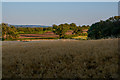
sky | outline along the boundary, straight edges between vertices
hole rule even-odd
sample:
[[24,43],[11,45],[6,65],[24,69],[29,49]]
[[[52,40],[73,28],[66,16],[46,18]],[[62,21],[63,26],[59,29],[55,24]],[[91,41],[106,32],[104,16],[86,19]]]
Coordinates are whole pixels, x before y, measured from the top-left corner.
[[116,2],[120,1],[120,0],[2,0],[0,1],[7,2]]
[[[43,25],[50,26],[54,24],[72,23],[76,23],[78,25],[90,25],[96,22],[101,20],[105,20],[109,18],[110,17],[118,15],[118,3],[116,2],[3,2],[2,5],[2,22],[19,25],[23,24],[30,25]],[[110,0],[108,1],[112,1],[114,0]]]
[[1,0],[0,1],[0,24],[2,21],[2,5]]

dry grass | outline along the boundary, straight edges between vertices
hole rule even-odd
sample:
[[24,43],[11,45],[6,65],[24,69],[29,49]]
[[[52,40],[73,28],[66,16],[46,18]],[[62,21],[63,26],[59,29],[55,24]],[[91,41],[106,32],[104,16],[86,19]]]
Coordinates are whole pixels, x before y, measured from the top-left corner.
[[107,40],[98,40],[78,41],[68,41],[62,40],[48,41],[28,42],[3,42],[2,50],[3,50],[3,74],[3,78],[115,78],[119,75],[117,75],[118,65],[118,40],[116,39],[111,39]]

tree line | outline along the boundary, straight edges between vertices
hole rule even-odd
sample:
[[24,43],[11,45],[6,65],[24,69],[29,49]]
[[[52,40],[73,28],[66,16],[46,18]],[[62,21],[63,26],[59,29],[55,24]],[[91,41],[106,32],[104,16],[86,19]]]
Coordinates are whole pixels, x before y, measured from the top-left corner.
[[20,28],[16,28],[19,34],[40,34],[41,32],[41,34],[47,31],[52,31],[52,27],[42,28],[44,27],[32,27],[34,28],[26,27],[18,27]]
[[2,30],[1,33],[2,31],[2,40],[15,40],[19,38],[19,34],[41,34],[45,32],[46,31],[52,31],[52,27],[45,28],[39,27],[32,28],[28,27],[16,27],[12,25],[9,25],[5,23],[2,23],[2,28],[1,26]]
[[11,40],[16,39],[20,36],[19,35],[16,28],[14,26],[10,26],[9,28],[8,24],[2,23],[2,39],[4,40],[6,40],[13,39]]
[[[116,17],[112,17],[106,20],[107,21],[102,21],[101,19],[101,21],[91,25],[92,26],[86,25],[88,26],[82,25],[84,26],[78,26],[74,23],[68,24],[68,23],[57,25],[54,24],[52,27],[42,28],[44,27],[32,27],[34,28],[26,27],[16,27],[12,25],[9,25],[5,23],[2,23],[2,38],[3,40],[7,40],[12,39],[10,40],[17,39],[19,38],[19,34],[42,34],[48,31],[52,31],[53,32],[57,35],[59,35],[59,38],[65,38],[65,39],[70,37],[83,35],[83,30],[88,29],[87,34],[85,32],[84,35],[88,36],[89,39],[98,39],[112,37],[120,37],[120,16],[114,16]],[[65,34],[68,31],[72,31],[72,35],[70,36],[69,36]]]
[[2,25],[0,23],[0,41],[2,38]]
[[71,37],[77,35],[81,35],[82,34],[82,30],[84,29],[88,29],[89,28],[89,24],[88,26],[82,25],[84,26],[78,26],[74,23],[69,24],[65,23],[66,24],[55,25],[55,24],[51,27],[44,28],[42,27],[32,27],[34,28],[26,27],[16,27],[12,25],[9,25],[5,23],[2,23],[2,36],[3,40],[9,40],[18,39],[19,38],[19,34],[42,34],[48,31],[54,32],[57,36],[58,34],[60,38],[66,38],[64,37],[69,38],[68,37],[68,36],[66,37],[65,33],[69,30],[72,30],[74,32],[72,34],[74,35],[70,36],[69,37]]
[[[72,30],[73,31],[72,35],[73,34],[72,36],[77,35],[82,35],[84,33],[82,33],[84,29],[89,29],[90,26],[89,25],[85,26],[85,25],[82,26],[78,26],[74,23],[69,24],[65,23],[66,24],[55,25],[54,23],[53,28],[53,32],[58,35],[61,37],[59,38],[63,38],[67,35],[64,34],[69,30]],[[86,35],[87,35],[87,34],[86,33]]]
[[101,21],[91,25],[91,26],[88,31],[88,37],[91,39],[96,39],[107,38],[112,37],[117,38],[115,37],[120,37],[120,16],[113,16],[115,17],[111,17],[105,21],[102,21],[101,19]]

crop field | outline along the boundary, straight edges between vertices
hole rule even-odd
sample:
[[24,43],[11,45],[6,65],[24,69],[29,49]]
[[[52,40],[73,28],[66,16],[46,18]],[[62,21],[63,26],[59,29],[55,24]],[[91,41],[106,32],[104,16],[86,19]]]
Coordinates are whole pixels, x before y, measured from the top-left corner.
[[47,32],[43,34],[20,34],[20,35],[19,39],[27,38],[25,39],[30,38],[58,38],[60,36],[58,35],[57,35],[52,32]]
[[76,37],[73,37],[73,39],[82,39],[87,40],[87,36],[80,36]]
[[58,40],[34,41],[30,42],[10,41],[3,41],[2,44],[2,77],[5,78],[117,78],[118,76],[118,39],[108,39],[104,40],[105,39],[101,40]]

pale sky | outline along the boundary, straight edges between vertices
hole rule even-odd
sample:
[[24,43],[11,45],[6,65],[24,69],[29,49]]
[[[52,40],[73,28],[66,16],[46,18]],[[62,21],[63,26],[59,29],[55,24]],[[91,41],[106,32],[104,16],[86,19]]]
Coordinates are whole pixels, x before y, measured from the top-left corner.
[[120,0],[1,0],[4,2],[116,2],[120,1]]
[[50,26],[54,24],[72,23],[76,23],[78,25],[90,25],[96,22],[101,20],[105,20],[109,18],[110,17],[119,15],[118,14],[118,3],[116,2],[4,2],[2,6],[2,14],[3,12],[2,19],[3,17],[2,22],[3,22],[11,24],[26,24],[41,25],[45,25]]
[[[1,0],[3,5],[2,6],[0,2],[0,12],[3,12],[1,13],[0,14],[0,22],[4,22],[12,24],[25,24],[48,25],[50,26],[54,24],[68,23],[72,23],[73,22],[77,24],[78,25],[91,25],[91,24],[96,22],[100,20],[105,20],[110,17],[118,15],[118,3],[116,3],[120,0]],[[34,3],[37,2],[39,3]],[[44,2],[46,3],[41,3]],[[68,3],[71,2],[73,3]],[[87,3],[82,3],[85,2]],[[52,3],[49,3],[50,2]],[[58,3],[55,3],[56,2]],[[63,3],[60,3],[61,2]],[[95,2],[97,3],[94,3]]]
[[[103,7],[102,6],[102,4],[98,6],[101,6],[100,11],[97,12],[101,12],[100,14],[96,12],[98,11],[95,9],[92,9],[91,12],[89,12],[85,11],[88,10],[88,11],[93,7],[90,5],[88,5],[88,7],[91,6],[91,8],[90,9],[86,7],[86,10],[82,10],[81,9],[80,7],[84,7],[85,4],[80,6],[79,7],[79,8],[81,11],[78,11],[75,7],[75,5],[74,7],[77,15],[74,14],[76,13],[69,13],[69,15],[65,14],[54,14],[51,12],[51,15],[50,13],[48,17],[48,14],[44,14],[45,13],[47,13],[47,11],[45,11],[44,6],[44,5],[38,7],[38,8],[40,7],[44,7],[40,10],[42,10],[42,12],[38,11],[38,14],[34,13],[30,13],[31,11],[29,10],[27,10],[20,8],[20,5],[16,6],[15,4],[19,4],[20,3],[16,3],[12,6],[8,3],[7,4],[10,7],[8,8],[4,7],[7,5],[5,3],[4,3],[5,5],[3,5],[3,9],[7,9],[6,10],[2,10],[2,3],[1,3],[0,4],[0,22],[3,22],[4,21],[5,22],[13,24],[36,24],[51,25],[55,23],[56,24],[58,24],[68,22],[68,23],[73,22],[77,23],[77,25],[89,24],[89,25],[95,22],[100,20],[101,19],[105,20],[106,19],[110,16],[118,15],[117,14],[118,12],[116,8],[117,8],[116,5],[117,5],[116,3],[112,4],[112,7],[108,6],[107,5],[105,10]],[[120,0],[4,0],[0,0],[0,3],[1,1],[4,2],[117,2],[120,1]],[[27,9],[31,6],[27,4],[27,5],[23,3],[24,7],[26,7],[26,9]],[[37,9],[37,7],[34,7],[30,10],[32,10],[32,12],[36,12],[37,11],[33,9]],[[94,10],[96,10],[96,11],[93,15],[89,13],[91,13]],[[26,20],[22,20],[19,16],[26,18],[24,19]],[[87,13],[90,15],[87,17],[85,17],[86,13]],[[43,14],[45,15],[44,16],[37,15],[41,13],[43,15]],[[15,12],[13,6],[14,7],[18,7],[15,10],[16,10]],[[61,5],[55,7],[59,7],[58,8],[62,6],[62,4]],[[29,15],[26,15],[26,13],[27,13],[29,12]],[[29,18],[31,18],[34,20],[29,20]],[[72,5],[68,4],[69,6],[74,6]],[[108,14],[107,12],[107,8],[109,8],[108,10]],[[2,21],[2,17],[5,19]],[[86,19],[80,19],[84,17]],[[67,10],[71,7],[67,8],[69,7],[66,8]],[[59,15],[59,17],[56,17],[56,20],[55,17],[56,16],[58,16]],[[53,11],[55,9],[51,10],[49,11]],[[20,13],[23,11],[24,11],[24,13]],[[102,12],[106,14],[101,14]],[[84,12],[85,14],[83,17]],[[50,19],[48,18],[53,17]],[[105,6],[103,3],[104,7],[105,7]],[[95,7],[95,6],[96,5],[92,6]],[[102,11],[102,8],[104,9]],[[19,13],[19,14],[17,13],[18,11]],[[31,16],[34,15],[34,17]],[[111,7],[111,12],[110,10]],[[35,5],[34,3],[33,5]],[[96,7],[98,7],[97,5]],[[63,9],[62,11],[64,11]],[[13,14],[12,12],[13,10]],[[69,10],[68,12],[70,12]],[[2,15],[3,12],[3,16]],[[47,17],[45,16],[47,15]],[[11,10],[8,10],[9,9]],[[113,9],[115,10],[112,10]],[[79,14],[81,15],[78,15]],[[14,15],[16,16],[13,16]],[[41,19],[38,19],[39,18]]]

